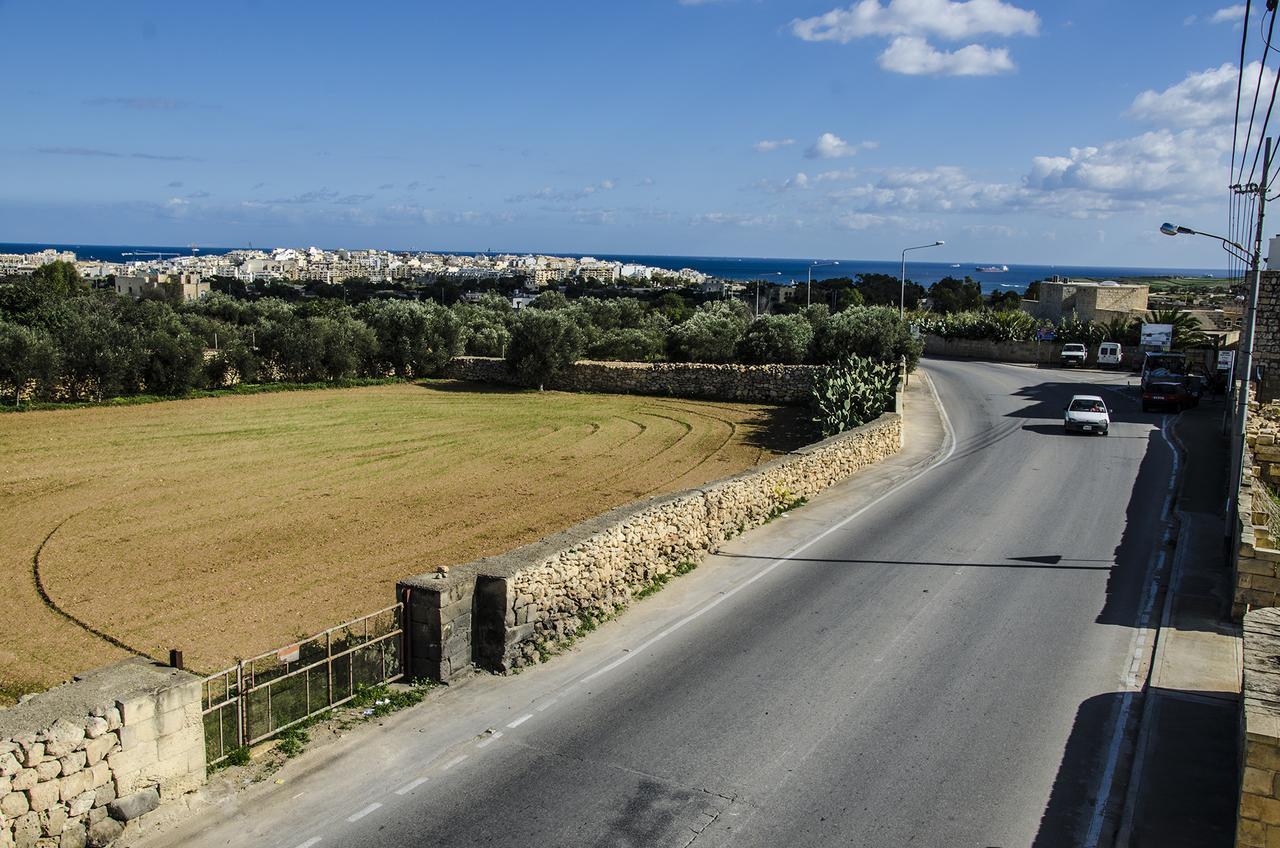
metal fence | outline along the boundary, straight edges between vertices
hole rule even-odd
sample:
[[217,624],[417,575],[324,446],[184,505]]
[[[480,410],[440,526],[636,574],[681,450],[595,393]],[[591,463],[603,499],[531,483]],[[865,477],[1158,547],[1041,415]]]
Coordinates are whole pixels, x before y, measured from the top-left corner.
[[226,758],[235,748],[252,745],[354,697],[362,687],[395,681],[405,676],[402,653],[403,605],[398,604],[323,632],[295,644],[245,660],[204,680],[202,703],[207,762],[212,765]]

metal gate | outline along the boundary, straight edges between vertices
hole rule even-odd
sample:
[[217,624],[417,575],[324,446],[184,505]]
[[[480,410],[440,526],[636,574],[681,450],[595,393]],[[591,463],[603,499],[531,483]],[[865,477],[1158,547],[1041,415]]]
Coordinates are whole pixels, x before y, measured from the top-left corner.
[[399,680],[405,675],[402,652],[403,604],[398,604],[325,631],[300,642],[254,657],[204,679],[202,701],[207,762],[212,765],[226,758],[234,749],[257,743],[354,697],[361,688]]

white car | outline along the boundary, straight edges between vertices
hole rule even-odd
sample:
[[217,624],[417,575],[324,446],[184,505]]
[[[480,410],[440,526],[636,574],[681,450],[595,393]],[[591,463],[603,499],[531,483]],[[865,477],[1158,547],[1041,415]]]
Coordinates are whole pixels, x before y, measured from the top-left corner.
[[1064,411],[1064,429],[1068,434],[1074,432],[1108,434],[1110,425],[1109,412],[1102,398],[1094,395],[1074,395]]
[[1112,368],[1119,367],[1123,361],[1122,347],[1119,343],[1113,342],[1102,342],[1098,348],[1097,362],[1100,367],[1107,368]]

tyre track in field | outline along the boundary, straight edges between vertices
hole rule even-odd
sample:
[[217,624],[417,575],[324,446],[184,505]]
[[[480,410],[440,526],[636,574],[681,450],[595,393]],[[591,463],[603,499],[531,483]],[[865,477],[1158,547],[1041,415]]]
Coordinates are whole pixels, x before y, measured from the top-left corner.
[[53,527],[36,548],[31,559],[31,571],[34,585],[43,604],[50,610],[77,627],[115,647],[137,656],[159,662],[160,660],[88,624],[57,604],[50,595],[43,583],[40,572],[40,557],[46,545],[62,526],[85,511],[81,510],[64,518]]

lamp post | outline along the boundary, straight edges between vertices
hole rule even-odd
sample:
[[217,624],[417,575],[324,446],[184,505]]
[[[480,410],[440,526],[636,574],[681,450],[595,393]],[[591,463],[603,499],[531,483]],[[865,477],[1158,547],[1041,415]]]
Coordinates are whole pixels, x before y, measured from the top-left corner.
[[[1237,370],[1239,385],[1236,389],[1236,426],[1234,430],[1227,504],[1228,529],[1233,525],[1232,519],[1239,505],[1237,501],[1243,474],[1243,455],[1248,409],[1248,389],[1251,370],[1257,303],[1260,284],[1262,221],[1260,214],[1253,254],[1244,247],[1221,236],[1167,223],[1161,224],[1160,231],[1166,235],[1198,235],[1219,241],[1228,252],[1252,267],[1253,278],[1247,303],[1247,312],[1237,355]],[[1264,160],[1262,186],[1266,185],[1267,162]]]
[[[758,317],[760,313],[760,287],[761,279],[757,278],[756,283],[755,312],[755,316]],[[773,272],[767,272],[767,276],[781,276],[782,272],[780,271]]]
[[839,261],[821,262],[816,261],[809,264],[808,269],[808,279],[806,289],[806,307],[811,306],[811,294],[812,272],[812,268],[839,265]]
[[905,316],[905,282],[906,254],[910,251],[930,248],[944,245],[945,241],[939,240],[931,244],[910,247],[903,249],[902,254],[900,302],[900,317]]

